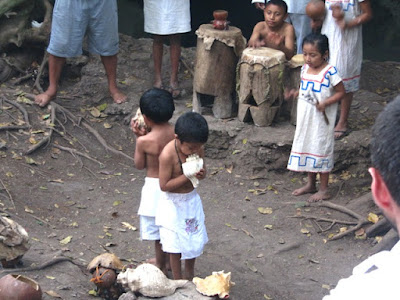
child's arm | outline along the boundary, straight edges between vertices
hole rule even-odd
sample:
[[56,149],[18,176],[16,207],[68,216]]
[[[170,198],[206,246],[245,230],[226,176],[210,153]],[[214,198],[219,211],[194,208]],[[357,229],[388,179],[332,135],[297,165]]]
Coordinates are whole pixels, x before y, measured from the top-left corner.
[[342,29],[347,29],[351,28],[356,27],[365,23],[366,23],[371,20],[373,15],[372,13],[372,9],[370,4],[370,0],[366,0],[362,2],[360,2],[361,14],[348,22],[345,21],[344,18],[335,18],[336,21],[338,25]]
[[199,157],[203,158],[203,168],[196,174],[196,178],[200,180],[204,179],[206,176],[206,167],[204,159],[204,148],[200,148],[202,149],[199,152]]
[[261,41],[262,36],[261,33],[264,26],[264,22],[260,22],[258,23],[257,23],[253,30],[253,32],[250,38],[248,43],[248,47],[251,47],[256,48],[262,46]]
[[285,53],[286,59],[289,60],[293,57],[294,53],[295,42],[295,37],[294,28],[291,24],[287,24],[286,28],[284,32],[284,42],[281,43],[279,50],[280,50]]
[[326,107],[335,103],[341,100],[345,95],[345,89],[342,81],[340,81],[334,88],[335,93],[330,97],[325,100],[325,101],[316,103],[316,106],[319,111],[324,112]]
[[172,192],[176,190],[188,182],[190,180],[186,176],[182,174],[177,177],[173,178],[173,159],[169,156],[167,152],[163,150],[159,158],[159,175],[160,187],[162,191],[168,192]]
[[144,146],[145,142],[143,139],[143,138],[138,137],[136,140],[136,145],[135,149],[134,158],[135,167],[140,170],[143,170],[146,166],[146,154],[144,150]]

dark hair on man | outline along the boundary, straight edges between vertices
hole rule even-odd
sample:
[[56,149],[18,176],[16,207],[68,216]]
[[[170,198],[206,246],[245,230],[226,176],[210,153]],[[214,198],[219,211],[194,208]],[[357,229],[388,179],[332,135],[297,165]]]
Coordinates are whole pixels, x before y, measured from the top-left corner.
[[152,88],[143,94],[140,99],[140,109],[142,114],[152,121],[158,124],[168,122],[171,118],[175,109],[174,103],[173,99],[172,94],[165,90],[157,88]]
[[266,8],[270,5],[272,4],[280,7],[284,9],[284,14],[286,14],[288,10],[288,7],[285,1],[281,0],[270,0],[266,2],[265,8]]
[[327,36],[319,33],[313,32],[312,32],[305,37],[302,42],[302,46],[303,48],[305,44],[310,44],[315,45],[321,55],[323,55],[327,52],[325,51],[329,51],[329,42]]
[[400,207],[400,134],[400,94],[393,101],[389,103],[379,115],[372,129],[371,150],[371,156],[372,166],[379,171],[392,197]]
[[203,144],[207,142],[208,138],[209,131],[207,122],[203,116],[198,113],[192,112],[186,112],[177,119],[175,126],[175,133],[181,142],[196,143],[201,143]]

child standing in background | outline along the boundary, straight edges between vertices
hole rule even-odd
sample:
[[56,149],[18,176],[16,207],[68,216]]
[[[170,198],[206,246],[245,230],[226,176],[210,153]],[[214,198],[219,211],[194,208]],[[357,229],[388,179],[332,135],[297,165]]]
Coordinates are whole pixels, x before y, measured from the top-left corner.
[[168,39],[170,43],[170,60],[171,64],[170,81],[168,89],[174,98],[180,97],[180,92],[178,78],[179,61],[181,53],[180,34],[192,31],[191,30],[190,7],[190,0],[144,0],[144,31],[153,35],[153,53],[152,51],[154,66],[154,82],[153,86],[159,88],[163,88],[162,77],[161,73],[163,53],[163,45],[164,39]]
[[[312,202],[331,198],[328,191],[329,172],[333,169],[334,163],[333,159],[334,141],[334,127],[337,109],[337,102],[343,97],[345,92],[343,83],[337,72],[336,68],[327,63],[329,52],[328,40],[326,36],[317,33],[313,33],[305,37],[303,44],[303,54],[306,64],[302,67],[301,76],[301,82],[297,107],[297,124],[293,143],[287,168],[293,171],[308,172],[308,181],[306,185],[300,188],[295,190],[292,194],[297,196],[308,193],[314,193],[307,201]],[[318,192],[316,192],[316,176],[318,172],[320,175],[320,186]]]
[[[199,162],[204,156],[204,146],[208,138],[208,126],[206,120],[199,113],[187,112],[179,117],[175,126],[175,139],[166,145],[159,158],[160,168],[159,174],[160,178],[160,187],[163,192],[159,204],[156,217],[156,224],[160,226],[160,236],[163,251],[169,253],[171,269],[174,279],[193,279],[194,273],[195,258],[201,255],[204,247],[208,240],[205,224],[205,219],[202,202],[192,182],[206,178],[206,170],[204,165],[192,174],[186,174],[185,165],[189,156],[197,155]],[[185,260],[185,271],[182,277],[181,260]]]
[[287,60],[290,60],[294,54],[294,42],[295,38],[293,26],[285,21],[287,17],[287,4],[282,0],[270,0],[265,4],[264,15],[265,21],[257,23],[253,30],[253,32],[248,43],[248,47],[269,47],[284,52]]
[[344,97],[341,101],[340,117],[335,129],[335,138],[338,139],[344,137],[349,133],[348,122],[348,118],[353,97],[353,93],[359,90],[359,85],[363,55],[362,42],[362,24],[368,22],[372,17],[372,11],[369,0],[325,0],[325,6],[327,12],[322,26],[321,33],[326,35],[331,42],[329,51],[330,55],[330,63],[334,65],[338,70],[340,76],[342,77],[346,92]]
[[151,129],[149,132],[140,127],[137,121],[132,121],[132,129],[136,136],[136,145],[134,157],[135,167],[140,170],[146,169],[146,174],[145,183],[142,189],[141,200],[138,213],[140,216],[140,232],[142,240],[154,240],[156,257],[155,264],[167,275],[166,262],[166,254],[161,250],[159,229],[155,222],[156,210],[161,193],[159,181],[159,156],[165,145],[174,139],[174,130],[172,125],[168,122],[171,118],[175,109],[172,95],[167,91],[160,89],[154,88],[144,93],[140,100],[140,107],[146,126]]

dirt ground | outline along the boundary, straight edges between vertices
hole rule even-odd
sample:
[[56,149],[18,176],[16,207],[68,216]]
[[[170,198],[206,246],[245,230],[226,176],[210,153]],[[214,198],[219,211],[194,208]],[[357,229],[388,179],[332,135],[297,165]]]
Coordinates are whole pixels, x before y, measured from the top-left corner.
[[[121,36],[121,49],[118,68],[119,87],[130,97],[126,104],[113,105],[107,91],[104,71],[98,58],[94,57],[80,69],[87,59],[72,62],[66,66],[57,102],[77,116],[82,117],[103,137],[109,146],[126,154],[126,156],[107,150],[82,122],[73,124],[66,114],[58,113],[55,126],[50,125],[51,111],[31,104],[20,94],[19,103],[27,110],[32,127],[28,129],[0,131],[0,202],[2,214],[8,215],[27,229],[31,240],[31,248],[23,257],[24,267],[39,265],[61,255],[68,257],[78,264],[86,265],[95,256],[106,251],[115,253],[126,264],[137,264],[154,256],[153,243],[139,241],[139,231],[123,225],[127,223],[139,229],[137,211],[145,173],[134,168],[132,157],[136,141],[128,125],[131,112],[137,109],[140,95],[152,85],[151,40]],[[329,208],[306,205],[307,196],[293,197],[290,192],[302,183],[305,175],[287,172],[281,162],[268,170],[268,165],[260,165],[252,151],[261,147],[255,140],[263,140],[262,134],[285,129],[289,140],[293,137],[294,127],[284,120],[267,129],[257,128],[250,124],[242,124],[235,120],[216,120],[207,115],[212,129],[211,139],[220,141],[220,147],[207,148],[208,175],[198,189],[203,201],[209,238],[203,254],[196,260],[196,275],[202,277],[221,270],[232,273],[232,279],[236,284],[231,291],[231,299],[296,299],[300,300],[321,299],[337,282],[339,278],[348,276],[354,266],[374,252],[375,238],[365,239],[361,233],[357,236],[353,233],[334,241],[326,241],[346,226],[338,223],[324,233],[311,219],[301,218],[307,215],[343,220],[350,218]],[[366,218],[369,212],[380,213],[370,200],[360,208],[351,201],[369,192],[370,177],[367,172],[369,129],[376,115],[388,101],[400,92],[400,63],[394,62],[377,63],[366,61],[363,68],[362,89],[356,96],[351,118],[352,133],[337,144],[342,157],[331,179],[332,203],[348,207]],[[39,282],[44,293],[43,299],[94,299],[89,293],[94,287],[87,272],[68,261],[41,270],[23,273]],[[11,81],[1,85],[0,125],[17,124],[22,117],[22,113],[3,99],[17,101],[18,91],[32,92],[33,80],[16,86]],[[179,75],[184,94],[176,103],[176,116],[191,109],[192,76],[183,65]],[[51,128],[55,128],[50,143],[29,155],[24,153],[45,137]],[[193,69],[195,49],[184,49],[183,56],[187,64]],[[349,146],[364,159],[362,164],[356,157],[344,157]],[[245,144],[249,150],[234,151]],[[319,222],[325,230],[331,224]],[[165,69],[169,65],[166,54]],[[246,135],[247,139],[241,138],[240,132]]]

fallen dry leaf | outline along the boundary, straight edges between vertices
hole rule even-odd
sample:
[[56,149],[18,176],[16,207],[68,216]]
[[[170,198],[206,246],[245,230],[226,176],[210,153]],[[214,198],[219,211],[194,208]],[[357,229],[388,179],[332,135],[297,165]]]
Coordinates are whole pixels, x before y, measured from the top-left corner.
[[375,214],[373,213],[369,213],[368,216],[368,221],[369,221],[375,224],[376,223],[379,221],[379,217]]
[[59,244],[65,245],[71,242],[72,238],[72,236],[68,236],[59,242],[61,243]]
[[49,291],[45,291],[45,293],[52,297],[57,298],[62,298],[59,294],[54,291],[50,290]]
[[272,214],[273,211],[272,208],[266,207],[258,207],[258,211],[262,214]]
[[121,223],[123,226],[124,227],[129,229],[133,231],[136,231],[137,229],[136,227],[127,222],[121,222]]

